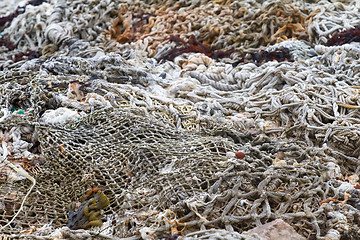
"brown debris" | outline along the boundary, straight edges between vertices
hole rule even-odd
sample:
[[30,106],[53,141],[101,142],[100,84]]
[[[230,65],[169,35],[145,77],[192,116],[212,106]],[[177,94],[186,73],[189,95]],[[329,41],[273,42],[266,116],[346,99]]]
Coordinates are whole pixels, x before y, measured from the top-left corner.
[[127,10],[124,6],[119,9],[118,16],[112,24],[112,27],[110,31],[110,36],[120,43],[124,43],[135,42],[140,39],[141,36],[146,33],[149,33],[149,27],[146,26],[150,23],[150,18],[156,16],[155,14],[141,12],[137,13],[133,13],[124,17]]
[[84,197],[82,202],[78,209],[74,212],[75,204],[74,203],[70,204],[70,209],[68,213],[69,218],[67,226],[71,229],[87,229],[93,226],[101,226],[103,222],[102,221],[101,210],[107,207],[110,203],[106,195],[99,188],[95,188],[88,191]]
[[[234,49],[242,54],[245,49],[253,50],[290,39],[294,39],[310,41],[310,39],[307,29],[313,18],[319,11],[317,10],[312,12],[306,9],[299,7],[296,3],[291,4],[273,3],[260,8],[259,11],[252,13],[240,4],[232,1],[220,0],[205,4],[188,6],[185,11],[179,4],[166,4],[160,3],[152,5],[135,1],[134,4],[124,4],[119,8],[118,16],[113,22],[109,34],[111,38],[121,43],[136,42],[146,39],[147,51],[150,57],[154,57],[158,51],[158,47],[168,42],[170,36],[183,36],[192,32],[198,31],[197,40],[212,49],[223,49],[227,51]],[[215,4],[218,10],[213,10]],[[207,19],[203,25],[204,19]]]
[[181,47],[175,47],[166,52],[157,58],[158,61],[163,61],[167,60],[172,61],[176,57],[184,53],[204,53],[205,55],[214,59],[229,57],[233,51],[234,50],[227,51],[217,50],[213,50],[208,46],[196,40],[195,36],[193,35],[192,34],[187,42],[176,36],[171,35],[170,40],[175,42],[179,45],[181,45]]

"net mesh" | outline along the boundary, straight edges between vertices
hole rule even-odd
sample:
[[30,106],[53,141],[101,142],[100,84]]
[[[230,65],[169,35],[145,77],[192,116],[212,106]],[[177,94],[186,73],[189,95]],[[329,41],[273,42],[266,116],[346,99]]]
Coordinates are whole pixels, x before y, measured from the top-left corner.
[[[358,43],[332,47],[323,46],[329,36],[345,26],[359,22],[355,3],[329,5],[326,1],[319,1],[316,6],[308,1],[298,3],[273,1],[250,1],[185,1],[161,3],[156,1],[137,1],[132,4],[121,1],[58,1],[27,7],[25,13],[18,15],[4,31],[2,38],[17,43],[16,48],[1,51],[0,68],[1,72],[0,117],[1,138],[0,185],[0,227],[4,238],[53,239],[59,238],[78,239],[158,238],[213,239],[258,239],[243,232],[280,217],[294,227],[298,233],[310,239],[322,239],[333,235],[343,239],[358,239],[360,230],[359,135],[359,47]],[[229,59],[215,61],[204,54],[188,53],[158,64],[155,59],[175,47],[167,38],[175,32],[187,40],[193,32],[198,40],[224,51],[233,49],[235,59],[245,52],[272,45],[295,36],[303,42],[292,40],[280,43],[289,48],[296,62],[268,62],[258,66],[251,62],[233,66]],[[41,52],[41,59],[15,55],[29,50]],[[109,201],[109,206],[100,203],[104,195]],[[218,29],[213,37],[208,29]],[[239,32],[238,37],[231,36],[232,31]],[[307,41],[317,45],[313,48]]]

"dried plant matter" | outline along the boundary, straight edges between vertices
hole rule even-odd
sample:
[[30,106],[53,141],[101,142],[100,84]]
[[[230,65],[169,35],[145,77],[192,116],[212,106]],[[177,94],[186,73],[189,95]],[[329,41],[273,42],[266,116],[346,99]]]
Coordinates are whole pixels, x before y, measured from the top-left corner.
[[75,211],[72,209],[68,211],[69,219],[67,226],[71,229],[87,229],[92,226],[102,226],[101,214],[101,210],[107,207],[110,203],[108,199],[104,193],[98,188],[94,188],[94,190],[90,190],[84,198],[83,201],[77,210]]
[[[275,49],[274,51],[270,51],[262,50],[255,52],[250,52],[250,57],[247,58],[251,59],[258,67],[263,62],[271,61],[275,60],[279,62],[286,61],[293,61],[293,57],[292,57],[288,48],[286,48],[282,47],[282,48]],[[241,63],[245,62],[245,57],[244,57],[239,60],[233,63],[234,67]]]
[[359,25],[354,28],[349,29],[341,32],[340,33],[336,33],[327,41],[325,45],[328,46],[342,45],[347,43],[356,42],[360,42],[360,25]]
[[170,41],[176,42],[177,45],[180,45],[180,47],[175,47],[164,53],[157,57],[157,61],[161,61],[168,60],[172,61],[176,57],[184,53],[204,53],[205,55],[214,59],[224,58],[225,57],[230,57],[231,52],[233,51],[226,51],[226,52],[219,50],[212,50],[206,45],[196,40],[195,36],[194,35],[190,35],[189,40],[186,42],[180,38],[176,36],[171,35],[170,37]]

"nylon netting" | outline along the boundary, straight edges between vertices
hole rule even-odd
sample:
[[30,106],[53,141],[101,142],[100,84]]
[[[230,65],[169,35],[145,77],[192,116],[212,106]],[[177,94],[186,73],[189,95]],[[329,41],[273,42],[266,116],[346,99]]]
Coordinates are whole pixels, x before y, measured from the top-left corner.
[[[244,232],[280,217],[293,226],[298,233],[310,239],[358,239],[360,230],[359,97],[359,42],[329,48],[323,45],[333,33],[360,23],[355,1],[347,3],[274,1],[184,1],[161,3],[157,1],[83,1],[50,2],[28,7],[3,29],[2,38],[17,44],[13,50],[2,41],[0,56],[0,127],[1,131],[0,194],[0,225],[2,237],[33,239],[141,239],[179,238],[192,239],[260,239]],[[198,40],[218,50],[233,51],[232,58],[214,60],[202,53],[185,53],[169,61],[160,61],[161,56],[177,45],[169,40],[169,34],[178,35],[186,42],[194,34]],[[235,66],[232,61],[248,53],[266,48],[270,51],[282,47],[288,48],[295,61],[244,62]],[[41,58],[30,59],[30,50],[38,52]]]

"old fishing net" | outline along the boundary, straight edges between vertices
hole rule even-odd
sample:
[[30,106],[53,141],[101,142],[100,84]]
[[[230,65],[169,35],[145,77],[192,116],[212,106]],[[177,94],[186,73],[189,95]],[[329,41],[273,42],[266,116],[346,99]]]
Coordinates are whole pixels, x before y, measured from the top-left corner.
[[0,126],[1,130],[0,193],[0,230],[3,238],[46,239],[167,239],[260,239],[255,235],[249,235],[245,231],[279,218],[290,224],[299,234],[310,239],[358,239],[360,230],[359,91],[359,64],[360,46],[358,42],[336,46],[327,46],[327,40],[335,34],[360,24],[356,3],[351,1],[256,1],[136,1],[30,1],[26,6],[7,10],[15,14],[4,14],[0,46]]

